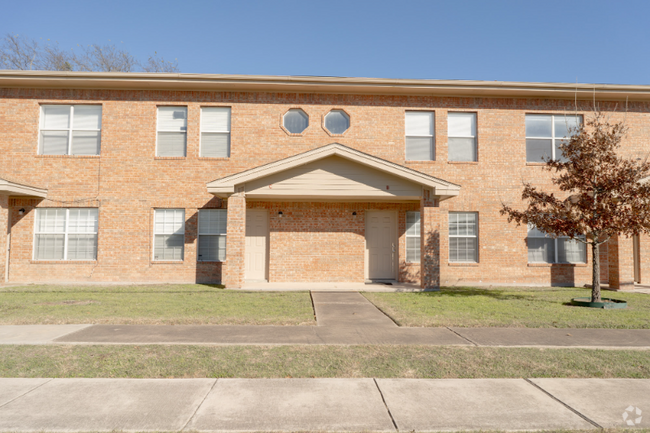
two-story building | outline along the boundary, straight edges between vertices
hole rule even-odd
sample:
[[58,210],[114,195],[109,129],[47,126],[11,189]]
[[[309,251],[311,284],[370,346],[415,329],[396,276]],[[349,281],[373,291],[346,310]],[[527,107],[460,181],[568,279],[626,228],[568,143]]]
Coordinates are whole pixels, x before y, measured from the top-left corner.
[[[0,71],[0,281],[15,283],[56,282],[222,282],[228,287],[243,287],[247,281],[292,282],[343,282],[396,281],[417,283],[426,289],[443,285],[583,285],[591,282],[591,252],[574,240],[549,237],[532,227],[517,227],[499,213],[502,203],[521,203],[522,179],[552,189],[551,174],[543,169],[543,157],[560,158],[558,147],[572,127],[591,114],[594,100],[616,120],[625,119],[630,129],[622,150],[628,157],[645,156],[650,148],[650,86],[637,86],[309,77],[235,76],[229,75]],[[650,276],[647,239],[612,239],[601,253],[602,280],[614,288],[628,288]]]

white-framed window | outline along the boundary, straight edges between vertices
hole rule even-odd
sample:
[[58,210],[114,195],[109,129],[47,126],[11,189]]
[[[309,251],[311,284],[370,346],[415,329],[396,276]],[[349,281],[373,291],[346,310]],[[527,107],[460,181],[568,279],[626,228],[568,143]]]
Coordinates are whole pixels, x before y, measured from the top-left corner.
[[460,112],[448,112],[448,161],[477,161],[477,142],[476,113]]
[[562,156],[559,147],[566,139],[575,133],[575,129],[582,123],[582,116],[573,114],[550,115],[536,114],[526,114],[526,162],[544,162],[544,159],[562,160]]
[[226,158],[230,156],[230,137],[231,107],[201,107],[201,132],[200,157],[224,157]]
[[187,107],[177,106],[159,106],[157,113],[157,135],[156,156],[167,157],[186,157],[187,128]]
[[99,155],[101,144],[102,105],[41,105],[40,131],[39,138],[39,154],[44,155]]
[[567,237],[560,237],[554,238],[529,224],[527,241],[528,247],[528,263],[586,263],[586,244]]
[[421,234],[420,225],[420,212],[414,211],[406,212],[406,231],[405,235],[406,239],[406,263],[420,263],[420,238]]
[[155,209],[154,222],[154,255],[153,259],[157,261],[180,261],[184,260],[184,243],[185,221],[185,209]]
[[474,212],[449,212],[449,262],[463,262],[478,263],[478,214]]
[[227,212],[227,209],[199,209],[199,215],[198,238],[198,261],[224,261],[226,257]]
[[406,160],[435,160],[434,134],[434,113],[423,111],[406,111],[405,116],[405,156]]
[[34,260],[97,260],[98,208],[40,208],[36,210],[34,237]]

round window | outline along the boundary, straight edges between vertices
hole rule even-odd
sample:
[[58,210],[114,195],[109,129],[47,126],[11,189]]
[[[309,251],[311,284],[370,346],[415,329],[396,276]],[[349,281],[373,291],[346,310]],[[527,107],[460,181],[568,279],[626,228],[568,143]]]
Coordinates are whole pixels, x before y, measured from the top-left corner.
[[307,128],[309,123],[309,119],[307,115],[303,110],[299,109],[291,109],[283,116],[283,124],[287,131],[294,134],[300,134]]
[[342,134],[349,129],[350,125],[350,119],[347,113],[342,110],[331,110],[325,117],[325,127],[330,133],[335,134]]

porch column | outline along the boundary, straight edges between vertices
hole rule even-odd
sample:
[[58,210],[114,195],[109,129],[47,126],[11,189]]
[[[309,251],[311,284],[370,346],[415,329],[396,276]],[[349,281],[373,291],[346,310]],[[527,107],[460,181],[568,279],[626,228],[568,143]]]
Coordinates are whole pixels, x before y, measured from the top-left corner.
[[420,268],[421,282],[421,287],[424,289],[440,288],[440,238],[441,218],[439,204],[432,195],[430,190],[424,190],[421,199],[420,209],[421,251],[421,264]]
[[244,280],[245,262],[245,236],[246,214],[246,200],[243,193],[238,193],[230,196],[227,201],[227,214],[226,261],[223,270],[223,274],[222,283],[229,288],[241,288]]
[[617,290],[634,290],[634,263],[633,238],[629,238],[622,236],[613,236],[608,242],[608,256],[609,278],[609,288]]
[[5,284],[7,266],[8,252],[9,213],[8,204],[8,195],[0,194],[0,285]]

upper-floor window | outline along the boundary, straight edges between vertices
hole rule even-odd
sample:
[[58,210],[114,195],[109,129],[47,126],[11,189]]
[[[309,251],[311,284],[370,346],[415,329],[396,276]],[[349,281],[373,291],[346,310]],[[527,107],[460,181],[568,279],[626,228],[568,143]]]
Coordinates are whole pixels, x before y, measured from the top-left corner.
[[41,208],[36,210],[35,225],[34,260],[96,260],[97,256],[98,208]]
[[586,263],[586,244],[577,240],[566,237],[560,237],[554,238],[533,226],[529,224],[527,241],[528,247],[528,263]]
[[102,105],[41,105],[41,112],[39,146],[39,154],[46,155],[100,155]]
[[564,159],[559,147],[569,137],[575,133],[577,128],[582,122],[582,116],[569,114],[551,115],[526,114],[526,162],[543,162],[547,159],[560,160]]
[[420,212],[414,211],[412,212],[406,212],[406,263],[420,263]]
[[226,257],[227,214],[227,209],[199,209],[198,246],[198,261],[224,261]]
[[343,134],[349,129],[350,125],[350,117],[345,111],[341,110],[331,110],[325,117],[324,122],[325,128],[332,134]]
[[478,214],[473,212],[469,213],[461,212],[449,212],[449,262],[478,262]]
[[283,116],[283,125],[286,130],[290,133],[295,134],[300,134],[308,127],[309,123],[309,118],[307,114],[301,109],[289,109]]
[[405,117],[405,131],[406,135],[405,146],[405,156],[406,160],[435,160],[434,135],[434,113],[422,111],[407,111]]
[[165,106],[158,107],[157,126],[157,145],[156,156],[171,157],[186,157],[187,127],[187,107]]
[[448,115],[448,161],[477,161],[476,120],[476,113],[456,112],[450,112]]
[[201,107],[201,132],[200,157],[230,157],[230,135],[231,111],[230,107]]
[[169,261],[182,261],[184,257],[185,212],[184,209],[156,209],[154,217],[154,260]]

